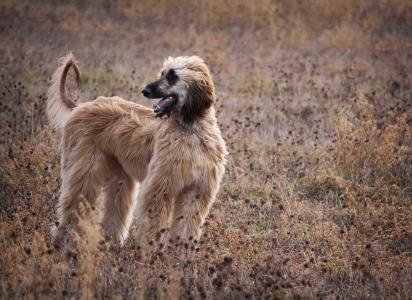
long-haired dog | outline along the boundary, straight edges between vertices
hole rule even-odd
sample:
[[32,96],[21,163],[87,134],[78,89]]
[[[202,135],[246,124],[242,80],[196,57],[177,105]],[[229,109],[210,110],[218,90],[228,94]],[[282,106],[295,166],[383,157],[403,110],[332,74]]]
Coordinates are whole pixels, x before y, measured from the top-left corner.
[[80,87],[80,73],[74,57],[71,53],[65,57],[53,76],[47,103],[47,113],[52,126],[61,131],[61,174],[62,184],[57,206],[58,222],[54,233],[56,238],[62,237],[67,228],[76,224],[77,212],[81,199],[86,199],[93,207],[100,196],[103,200],[102,226],[106,233],[123,243],[128,234],[134,211],[136,216],[139,242],[152,240],[159,232],[166,232],[167,240],[188,239],[197,239],[206,216],[219,188],[224,170],[226,147],[217,123],[214,106],[216,99],[214,85],[207,65],[198,56],[169,58],[165,60],[158,79],[146,86],[142,92],[145,97],[160,100],[152,109],[117,97],[99,97],[93,101],[76,104],[66,91],[66,78],[70,68],[74,69],[77,83]]

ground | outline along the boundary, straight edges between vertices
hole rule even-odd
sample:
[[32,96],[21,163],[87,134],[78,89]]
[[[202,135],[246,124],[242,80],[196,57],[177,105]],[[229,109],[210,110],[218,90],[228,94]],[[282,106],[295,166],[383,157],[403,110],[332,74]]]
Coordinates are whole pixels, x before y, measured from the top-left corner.
[[[289,298],[412,298],[412,81],[412,5],[409,1],[299,0],[251,1],[212,0],[208,1],[72,1],[62,4],[52,1],[5,1],[0,6],[0,298],[150,298],[226,299]],[[77,56],[83,79],[82,89],[78,92],[71,79],[70,90],[79,101],[91,101],[99,95],[115,95],[149,106],[153,103],[140,96],[141,87],[154,79],[165,57],[199,54],[211,68],[217,92],[217,117],[229,150],[227,167],[221,188],[204,228],[201,242],[177,245],[169,251],[159,252],[157,243],[145,254],[134,243],[135,226],[123,248],[102,237],[97,220],[98,208],[82,207],[84,237],[73,236],[76,249],[54,248],[51,242],[50,229],[56,220],[55,206],[60,184],[59,173],[58,134],[49,127],[45,111],[46,93],[58,59],[70,50]]]

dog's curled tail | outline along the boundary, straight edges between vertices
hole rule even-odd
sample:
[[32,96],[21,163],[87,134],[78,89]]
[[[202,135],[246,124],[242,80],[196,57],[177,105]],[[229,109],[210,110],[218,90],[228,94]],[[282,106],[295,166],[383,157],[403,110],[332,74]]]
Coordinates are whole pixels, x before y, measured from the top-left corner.
[[77,85],[80,89],[81,83],[81,77],[80,72],[76,64],[75,58],[71,52],[60,59],[60,65],[53,75],[51,85],[48,91],[47,109],[47,113],[50,124],[57,129],[62,129],[70,116],[72,109],[76,107],[76,104],[68,94],[66,88],[66,78],[71,66],[74,70]]

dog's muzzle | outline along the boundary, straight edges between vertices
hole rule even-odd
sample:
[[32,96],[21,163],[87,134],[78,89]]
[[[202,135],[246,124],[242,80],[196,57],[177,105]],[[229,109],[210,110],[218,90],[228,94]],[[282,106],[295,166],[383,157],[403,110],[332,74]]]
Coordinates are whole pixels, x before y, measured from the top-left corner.
[[158,103],[153,105],[153,109],[155,114],[156,114],[156,117],[160,117],[166,114],[169,116],[173,107],[178,101],[178,99],[176,95],[172,94],[165,95],[161,93],[158,91],[156,82],[149,84],[142,90],[142,94],[146,97],[152,99],[161,98],[159,102]]

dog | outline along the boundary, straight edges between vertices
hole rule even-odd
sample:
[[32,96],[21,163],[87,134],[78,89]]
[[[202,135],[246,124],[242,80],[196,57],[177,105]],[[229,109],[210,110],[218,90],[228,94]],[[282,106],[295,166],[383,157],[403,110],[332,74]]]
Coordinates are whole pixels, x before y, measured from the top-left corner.
[[146,244],[165,232],[166,241],[199,239],[202,226],[218,191],[224,172],[227,153],[226,146],[217,123],[214,106],[216,99],[214,84],[209,69],[202,59],[197,56],[170,57],[165,60],[157,80],[147,85],[142,92],[146,98],[159,99],[152,109],[118,97],[98,97],[93,101],[76,104],[66,90],[66,78],[70,69],[74,69],[77,83],[80,88],[81,75],[74,56],[70,53],[61,59],[61,64],[54,74],[48,94],[47,113],[51,126],[61,132],[61,188],[57,206],[58,222],[53,234],[56,240],[62,237],[69,227],[75,227],[79,205],[85,198],[92,207],[102,198],[102,210],[101,225],[106,234],[123,244],[127,237],[134,214],[137,225],[137,242]]

